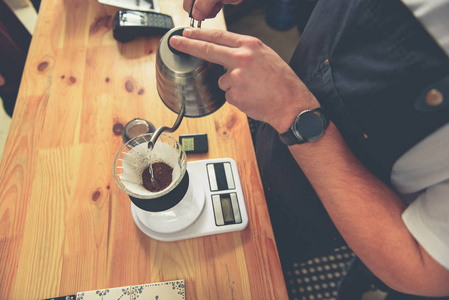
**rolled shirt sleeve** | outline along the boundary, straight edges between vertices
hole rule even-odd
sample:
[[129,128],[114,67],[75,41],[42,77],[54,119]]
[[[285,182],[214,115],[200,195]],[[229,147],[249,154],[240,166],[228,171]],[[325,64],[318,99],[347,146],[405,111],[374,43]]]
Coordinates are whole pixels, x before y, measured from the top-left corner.
[[394,164],[391,176],[391,181],[396,190],[409,205],[403,213],[402,218],[409,231],[425,250],[437,261],[449,270],[449,150],[449,123],[442,127],[409,150]]
[[406,209],[402,216],[404,222],[410,232],[422,247],[427,251],[429,255],[447,269],[449,270],[449,180],[439,184],[428,188],[414,201]]

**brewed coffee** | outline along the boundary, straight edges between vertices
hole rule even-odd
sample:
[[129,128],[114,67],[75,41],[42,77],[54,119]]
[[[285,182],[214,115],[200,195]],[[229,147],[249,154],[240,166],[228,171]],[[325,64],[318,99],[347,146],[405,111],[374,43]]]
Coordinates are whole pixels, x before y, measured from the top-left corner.
[[150,170],[149,171],[150,166],[145,169],[142,173],[142,178],[143,186],[149,191],[153,192],[157,192],[161,191],[169,186],[172,182],[172,178],[173,168],[167,164],[163,162],[156,162],[152,163],[152,167],[154,179],[153,181],[152,178]]

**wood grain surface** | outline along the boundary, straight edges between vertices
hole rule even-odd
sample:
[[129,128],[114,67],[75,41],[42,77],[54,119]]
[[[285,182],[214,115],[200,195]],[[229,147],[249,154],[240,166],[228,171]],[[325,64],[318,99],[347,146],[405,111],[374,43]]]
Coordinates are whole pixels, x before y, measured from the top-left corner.
[[[186,281],[186,299],[287,299],[287,293],[260,179],[246,116],[228,103],[209,117],[191,119],[185,118],[178,131],[171,135],[176,138],[181,134],[207,132],[210,151],[206,154],[189,154],[188,160],[229,157],[237,162],[249,217],[249,227],[243,231],[197,238],[176,242],[162,242],[149,238],[137,228],[132,217],[129,198],[114,182],[112,168],[115,155],[123,144],[121,134],[124,125],[133,118],[139,117],[151,121],[155,126],[172,125],[178,115],[167,109],[157,95],[155,77],[155,55],[160,37],[141,38],[126,44],[116,42],[112,35],[112,18],[119,8],[102,5],[94,0],[43,0],[27,60],[17,102],[0,168],[0,299],[40,299],[71,294],[82,291],[181,279]],[[176,26],[189,24],[188,15],[182,9],[182,0],[160,0],[161,12],[172,15]],[[224,17],[220,15],[214,19],[203,22],[204,27],[225,28]]]

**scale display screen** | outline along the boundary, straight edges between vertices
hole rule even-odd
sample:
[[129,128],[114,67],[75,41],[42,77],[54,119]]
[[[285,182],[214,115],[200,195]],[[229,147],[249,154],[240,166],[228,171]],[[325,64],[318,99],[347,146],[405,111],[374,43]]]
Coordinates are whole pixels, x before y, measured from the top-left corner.
[[215,218],[215,222],[217,226],[220,226],[232,224],[238,224],[242,222],[239,206],[236,193],[231,193],[229,194],[218,194],[212,195],[212,199]]
[[235,221],[232,209],[231,201],[230,197],[224,196],[225,197],[221,198],[222,212],[223,210],[223,216],[225,224],[230,223],[234,223]]

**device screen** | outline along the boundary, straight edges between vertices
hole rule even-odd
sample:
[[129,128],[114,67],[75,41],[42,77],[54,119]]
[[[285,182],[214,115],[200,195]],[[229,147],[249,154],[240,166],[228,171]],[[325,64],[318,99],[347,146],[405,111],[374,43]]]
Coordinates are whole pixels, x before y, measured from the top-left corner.
[[230,197],[226,196],[221,198],[222,209],[223,211],[223,215],[225,223],[234,223],[234,218],[231,201]]

